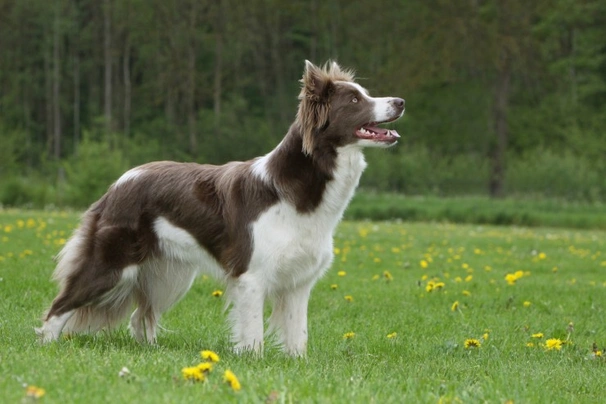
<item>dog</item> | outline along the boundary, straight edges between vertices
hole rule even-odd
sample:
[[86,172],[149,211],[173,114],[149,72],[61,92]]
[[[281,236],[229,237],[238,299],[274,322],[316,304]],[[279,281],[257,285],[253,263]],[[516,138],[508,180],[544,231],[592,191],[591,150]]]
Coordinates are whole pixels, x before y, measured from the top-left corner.
[[295,356],[305,355],[307,347],[307,307],[312,287],[329,268],[333,258],[333,233],[354,193],[366,164],[363,154],[364,147],[390,147],[397,143],[399,136],[396,131],[377,127],[382,123],[394,121],[404,114],[405,100],[394,97],[372,98],[366,89],[355,82],[353,71],[341,67],[333,60],[319,67],[306,60],[296,117],[282,141],[267,155],[243,162],[232,162],[220,166],[170,162],[153,162],[129,170],[110,186],[107,192],[84,213],[80,225],[59,254],[53,278],[59,283],[60,291],[43,318],[43,326],[36,330],[42,342],[56,341],[62,333],[94,332],[116,326],[136,307],[130,318],[129,329],[134,338],[143,342],[156,343],[159,317],[184,296],[199,273],[209,273],[225,281],[233,345],[236,351],[262,352],[264,335],[263,306],[267,298],[273,303],[268,329],[286,353]]

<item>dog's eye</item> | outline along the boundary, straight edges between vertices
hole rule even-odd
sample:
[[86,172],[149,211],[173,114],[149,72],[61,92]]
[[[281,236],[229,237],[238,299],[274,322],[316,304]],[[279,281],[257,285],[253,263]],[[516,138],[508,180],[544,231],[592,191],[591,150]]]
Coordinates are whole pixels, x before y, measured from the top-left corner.
[[357,103],[358,102],[358,98],[356,97],[355,97],[350,101],[353,103]]

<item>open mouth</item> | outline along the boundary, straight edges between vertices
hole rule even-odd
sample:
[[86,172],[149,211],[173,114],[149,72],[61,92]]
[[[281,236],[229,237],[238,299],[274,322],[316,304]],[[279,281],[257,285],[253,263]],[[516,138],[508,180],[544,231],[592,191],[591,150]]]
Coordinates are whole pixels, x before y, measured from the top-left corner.
[[395,143],[401,136],[394,130],[381,128],[377,126],[380,123],[372,122],[364,125],[355,132],[356,136],[361,139],[365,139],[370,140],[377,142],[384,143]]

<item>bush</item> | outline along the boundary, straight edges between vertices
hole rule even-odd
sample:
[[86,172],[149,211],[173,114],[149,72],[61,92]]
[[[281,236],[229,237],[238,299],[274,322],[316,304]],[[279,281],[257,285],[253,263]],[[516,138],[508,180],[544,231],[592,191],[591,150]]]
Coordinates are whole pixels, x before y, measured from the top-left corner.
[[77,154],[64,163],[66,182],[61,185],[60,203],[76,207],[86,207],[103,195],[109,187],[128,167],[121,150],[112,150],[107,143],[85,139],[80,143]]

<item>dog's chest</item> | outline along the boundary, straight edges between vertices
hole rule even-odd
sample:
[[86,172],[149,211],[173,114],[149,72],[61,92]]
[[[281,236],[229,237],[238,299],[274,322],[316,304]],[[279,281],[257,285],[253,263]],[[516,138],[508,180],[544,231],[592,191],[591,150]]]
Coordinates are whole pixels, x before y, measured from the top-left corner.
[[298,213],[293,205],[283,201],[269,208],[250,226],[253,237],[253,251],[248,271],[261,272],[270,290],[288,288],[315,281],[329,268],[333,255],[333,232],[353,194],[365,165],[363,156],[359,153],[344,153],[342,161],[338,161],[333,181],[329,182],[324,193],[321,204],[311,213]]

